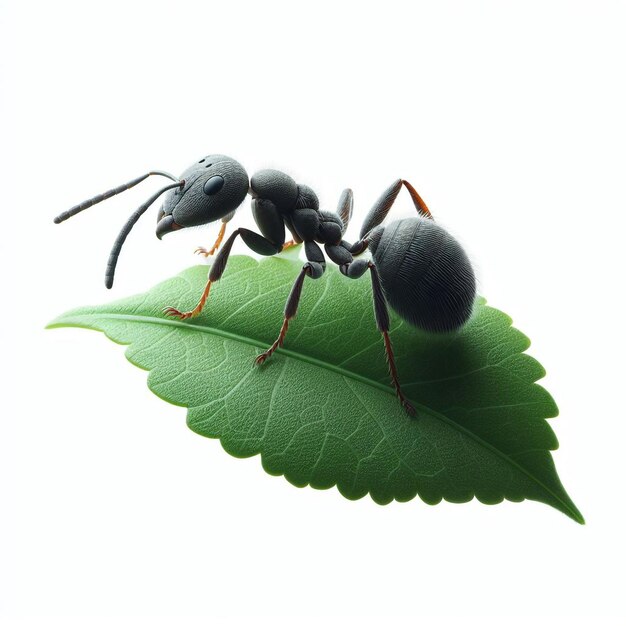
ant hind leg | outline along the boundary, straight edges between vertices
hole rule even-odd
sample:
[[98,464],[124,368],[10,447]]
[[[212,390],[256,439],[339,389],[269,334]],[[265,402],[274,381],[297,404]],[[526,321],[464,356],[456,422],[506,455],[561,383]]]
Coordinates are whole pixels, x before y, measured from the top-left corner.
[[422,217],[432,219],[432,215],[424,202],[412,185],[407,181],[403,179],[398,179],[384,191],[374,204],[368,213],[362,226],[360,233],[360,240],[365,239],[370,232],[384,221],[392,207],[403,185],[405,186],[409,193],[418,214]]
[[390,323],[386,300],[383,291],[376,266],[372,262],[368,262],[368,267],[370,271],[374,301],[374,307],[377,326],[383,336],[389,372],[397,396],[406,412],[411,416],[415,416],[416,412],[414,407],[406,398],[403,393],[398,379],[398,375],[392,346],[389,334]]
[[369,269],[371,276],[375,316],[377,327],[383,336],[386,356],[392,384],[395,389],[397,397],[405,410],[409,415],[414,416],[416,412],[413,406],[403,394],[398,378],[398,374],[391,340],[389,336],[390,322],[386,301],[376,266],[371,261],[364,259],[358,259],[348,265],[342,266],[340,269],[342,273],[350,278],[359,278]]

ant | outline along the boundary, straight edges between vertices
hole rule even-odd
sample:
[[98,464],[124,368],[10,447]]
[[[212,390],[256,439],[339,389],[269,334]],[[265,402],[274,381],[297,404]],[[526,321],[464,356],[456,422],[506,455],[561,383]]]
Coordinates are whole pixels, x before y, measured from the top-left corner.
[[[383,337],[391,380],[401,404],[413,416],[416,410],[402,393],[389,334],[390,324],[387,303],[408,323],[422,330],[435,333],[454,331],[462,327],[471,316],[476,292],[475,276],[470,261],[459,243],[445,230],[434,222],[431,212],[413,186],[406,180],[398,179],[383,192],[366,216],[357,242],[350,244],[342,238],[352,217],[353,195],[351,188],[342,192],[336,213],[320,211],[318,198],[312,189],[278,170],[266,169],[255,173],[250,180],[242,164],[229,157],[217,154],[204,157],[183,172],[180,179],[164,171],[155,170],[88,200],[57,216],[53,222],[60,223],[91,206],[133,187],[152,175],[164,176],[174,181],[156,192],[132,214],[120,232],[112,248],[106,270],[105,286],[111,288],[120,251],[130,231],[139,218],[162,194],[168,192],[158,213],[156,234],[159,239],[172,231],[222,220],[217,240],[211,249],[198,248],[196,252],[208,256],[214,254],[222,243],[227,225],[248,194],[252,197],[252,213],[261,234],[245,228],[237,228],[222,245],[210,269],[206,285],[195,308],[185,312],[169,306],[163,310],[166,315],[185,320],[197,316],[205,306],[212,285],[222,277],[235,239],[239,236],[249,248],[260,255],[272,256],[291,246],[303,242],[307,260],[295,281],[286,302],[283,321],[277,338],[270,347],[256,358],[256,365],[264,363],[284,342],[290,322],[296,315],[305,278],[319,279],[325,271],[327,255],[347,278],[356,279],[370,271],[376,324]],[[382,225],[403,185],[409,193],[418,215]],[[354,259],[369,249],[371,259]],[[292,235],[292,240],[285,242],[285,225]]]

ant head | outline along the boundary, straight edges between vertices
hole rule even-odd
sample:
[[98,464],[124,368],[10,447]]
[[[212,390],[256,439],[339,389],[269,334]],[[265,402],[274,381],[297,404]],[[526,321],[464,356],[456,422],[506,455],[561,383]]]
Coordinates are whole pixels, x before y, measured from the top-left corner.
[[168,192],[158,215],[156,234],[160,240],[167,233],[181,228],[206,224],[217,220],[236,210],[245,198],[249,188],[248,176],[243,166],[232,158],[222,155],[208,155],[183,172],[180,178],[184,183],[183,187]]

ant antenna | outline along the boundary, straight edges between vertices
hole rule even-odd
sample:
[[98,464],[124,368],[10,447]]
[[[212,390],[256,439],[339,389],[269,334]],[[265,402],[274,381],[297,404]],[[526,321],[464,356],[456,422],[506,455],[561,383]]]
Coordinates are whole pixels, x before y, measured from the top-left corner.
[[[131,215],[118,235],[111,250],[105,273],[105,286],[109,289],[112,287],[118,258],[122,247],[128,235],[137,221],[154,202],[158,197],[166,191],[177,187],[181,187],[185,184],[182,180],[172,184],[165,186],[154,194]],[[149,174],[144,175],[146,176],[136,180],[140,181],[147,177]]]
[[154,170],[115,188],[98,195],[83,202],[60,214],[54,218],[54,223],[58,224],[66,220],[80,212],[115,195],[117,195],[133,187],[146,179],[151,175],[158,175],[167,177],[176,182],[180,182],[178,178],[166,172],[158,170]]

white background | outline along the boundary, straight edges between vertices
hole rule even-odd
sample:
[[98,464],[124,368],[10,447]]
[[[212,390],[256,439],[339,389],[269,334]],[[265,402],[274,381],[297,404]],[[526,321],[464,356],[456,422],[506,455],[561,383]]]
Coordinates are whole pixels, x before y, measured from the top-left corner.
[[[623,314],[626,13],[622,2],[268,2],[14,2],[3,1],[0,28],[2,163],[2,408],[0,439],[0,623],[5,624],[280,624],[459,623],[618,624],[624,616],[624,361]],[[373,200],[396,177],[406,177],[418,188],[439,221],[461,239],[476,264],[482,292],[534,341],[530,351],[549,371],[543,382],[559,403],[562,415],[551,422],[562,446],[554,455],[561,479],[588,521],[583,528],[547,506],[531,502],[426,506],[421,501],[378,507],[369,498],[349,503],[335,491],[299,490],[262,472],[259,458],[238,461],[185,427],[185,411],[156,399],[145,387],[146,374],[127,363],[122,350],[98,333],[72,329],[43,331],[44,324],[67,309],[136,293],[198,261],[191,250],[212,243],[218,227],[178,233],[158,242],[154,235],[156,208],[132,232],[121,257],[114,291],[103,288],[103,271],[111,243],[125,219],[163,181],[154,179],[57,227],[51,217],[75,203],[156,167],[179,173],[200,156],[219,151],[239,159],[249,171],[276,166],[315,188],[324,207],[333,209],[343,187],[352,186],[357,200],[352,236]],[[395,215],[410,214],[413,208],[403,194]],[[251,223],[249,207],[243,207],[236,224]]]

